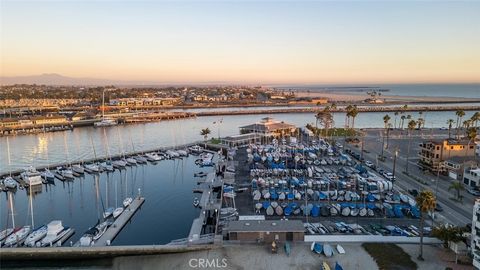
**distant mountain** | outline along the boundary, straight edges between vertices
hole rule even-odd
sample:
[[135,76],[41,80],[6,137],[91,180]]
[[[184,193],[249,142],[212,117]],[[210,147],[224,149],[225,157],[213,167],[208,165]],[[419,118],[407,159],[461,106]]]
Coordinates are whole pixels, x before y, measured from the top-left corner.
[[75,78],[71,77],[63,76],[59,74],[51,73],[46,74],[27,76],[0,77],[0,85],[23,84],[33,84],[56,85],[109,85],[121,83],[128,83],[126,82],[117,81],[111,80],[90,78]]

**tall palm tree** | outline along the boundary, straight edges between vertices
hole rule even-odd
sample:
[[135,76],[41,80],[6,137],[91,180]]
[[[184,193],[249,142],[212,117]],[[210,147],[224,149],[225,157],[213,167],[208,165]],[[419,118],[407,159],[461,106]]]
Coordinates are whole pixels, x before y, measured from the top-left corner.
[[345,128],[349,128],[350,126],[350,113],[353,107],[353,105],[349,104],[351,105],[348,105],[345,109],[346,112],[345,117]]
[[453,181],[449,187],[448,186],[448,191],[452,190],[452,189],[456,191],[456,196],[457,200],[460,200],[461,195],[461,191],[465,189],[464,188],[463,184],[459,181]]
[[350,112],[350,116],[352,117],[352,124],[351,128],[354,129],[355,119],[357,116],[359,112],[357,107],[355,104]]
[[422,127],[423,125],[424,127],[425,121],[423,118],[418,118],[417,123],[418,129],[421,129]]
[[405,122],[406,117],[407,116],[403,115],[401,117],[401,128],[403,131],[404,124],[404,120]]
[[[383,159],[383,154],[385,146],[385,133],[387,137],[388,135],[389,122],[391,118],[387,113],[384,117],[383,117],[384,127],[384,135],[382,139],[382,151],[381,155]],[[388,141],[387,144],[388,146]]]
[[384,126],[385,130],[386,129],[391,118],[387,113],[383,118]]
[[465,112],[462,110],[457,110],[456,113],[457,118],[456,125],[456,136],[458,140],[459,132],[460,124],[462,120],[462,119],[465,115]]
[[413,119],[408,122],[408,134],[409,138],[408,142],[407,153],[406,165],[405,170],[408,175],[409,162],[410,150],[410,149],[412,137],[411,135],[417,124],[415,120],[414,121]]
[[462,125],[464,129],[465,128],[467,130],[471,127],[472,123],[473,122],[469,119],[468,119],[464,121],[463,121]]
[[400,112],[396,111],[395,110],[394,117],[395,115],[393,128],[396,129],[397,127],[397,118],[399,114],[399,113]]
[[448,119],[446,123],[448,124],[448,137],[450,140],[451,136],[451,131],[452,127],[455,122],[453,119]]
[[205,147],[206,149],[206,147],[208,136],[211,132],[209,128],[208,127],[204,129],[201,129],[200,135],[204,137]]
[[474,124],[475,127],[478,127],[478,121],[480,121],[480,112],[475,112],[470,119],[471,119]]
[[423,230],[424,224],[424,215],[429,212],[435,209],[436,205],[436,199],[432,191],[428,190],[424,190],[420,192],[420,193],[416,198],[417,206],[418,206],[421,213],[420,214],[420,246],[418,259],[420,260],[424,260],[423,257],[423,240],[424,232],[423,234],[424,228]]

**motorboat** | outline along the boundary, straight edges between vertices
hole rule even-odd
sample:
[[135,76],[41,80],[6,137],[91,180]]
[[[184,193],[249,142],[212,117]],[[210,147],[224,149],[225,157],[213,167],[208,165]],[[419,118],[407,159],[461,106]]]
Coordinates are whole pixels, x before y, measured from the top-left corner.
[[45,170],[41,172],[41,175],[44,180],[49,181],[54,181],[55,176],[54,175],[48,168],[45,168]]
[[3,180],[3,184],[4,184],[6,188],[13,189],[17,187],[17,182],[12,178],[14,177],[9,176],[7,177]]
[[180,155],[178,156],[183,156],[184,157],[188,156],[188,152],[184,150],[177,150],[176,152]]
[[72,165],[72,168],[73,172],[78,174],[83,175],[85,170],[84,171],[84,167],[79,164],[76,164]]
[[180,156],[181,155],[177,152],[172,150],[167,150],[166,153],[169,157],[170,155],[170,158],[179,158]]
[[341,245],[337,244],[336,248],[338,253],[341,254],[345,254],[345,250],[344,249]]
[[100,172],[100,168],[97,164],[93,163],[89,164],[86,164],[84,165],[85,169],[88,173],[98,173]]
[[5,240],[4,245],[8,247],[13,247],[21,245],[25,239],[29,234],[31,231],[31,226],[27,225],[25,226],[24,226],[19,229],[14,230]]
[[325,256],[330,257],[333,255],[333,251],[332,247],[328,244],[324,244],[323,249],[323,253],[324,251]]
[[106,209],[103,214],[103,217],[106,218],[110,217],[113,213],[115,210],[113,207],[109,207],[111,208]]
[[40,173],[32,166],[30,166],[23,172],[21,174],[22,179],[29,185],[38,185],[42,184],[42,178]]
[[67,168],[63,167],[57,167],[56,171],[55,171],[58,176],[61,180],[70,179],[74,179],[73,171]]
[[65,235],[65,230],[69,228],[68,227],[64,227],[61,220],[54,220],[47,224],[47,233],[45,237],[40,241],[40,245],[43,247],[48,246],[52,246]]
[[123,200],[123,205],[125,208],[129,206],[133,201],[134,200],[130,197],[128,197]]
[[94,126],[97,127],[101,127],[112,126],[117,125],[117,121],[115,119],[109,118],[103,118],[102,120],[94,123]]
[[148,153],[146,154],[145,155],[147,160],[151,162],[160,161],[162,158],[156,153]]
[[198,145],[194,145],[188,148],[188,149],[191,153],[195,154],[199,154],[203,152],[203,148],[200,146]]
[[25,246],[34,247],[37,242],[44,238],[47,234],[47,227],[48,226],[44,225],[40,227],[39,227],[29,234],[25,240],[24,244]]
[[96,233],[92,236],[93,241],[97,241],[105,233],[108,228],[112,223],[112,222],[107,220],[99,224],[95,227],[96,231]]
[[200,203],[200,202],[198,198],[194,198],[193,203],[194,207],[198,207]]
[[112,213],[114,219],[115,217],[115,219],[123,213],[124,209],[123,207],[120,207],[116,208]]

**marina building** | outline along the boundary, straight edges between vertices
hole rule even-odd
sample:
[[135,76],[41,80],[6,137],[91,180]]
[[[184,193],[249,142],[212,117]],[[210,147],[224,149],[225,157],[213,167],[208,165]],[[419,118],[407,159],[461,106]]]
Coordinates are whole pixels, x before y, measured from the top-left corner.
[[436,172],[440,170],[440,172],[446,172],[448,166],[442,166],[442,162],[449,160],[454,157],[462,157],[467,158],[475,156],[475,150],[476,144],[466,140],[459,140],[447,139],[445,140],[431,140],[425,141],[419,145],[420,149],[419,156],[419,165],[422,169],[431,171]]
[[477,270],[480,269],[480,198],[477,198],[474,204],[473,211],[472,225],[471,242],[471,246],[470,244],[472,254],[473,256],[473,265]]
[[275,241],[304,241],[304,227],[302,221],[298,220],[239,220],[237,221],[230,221],[228,225],[228,234],[229,240],[231,240],[265,242],[267,243]]
[[296,131],[296,126],[292,124],[284,123],[286,122],[281,122],[269,117],[265,117],[261,121],[254,124],[249,125],[240,127],[241,134],[245,134],[250,133],[258,134],[267,137],[278,137],[290,135]]
[[39,116],[30,118],[30,119],[34,125],[48,125],[65,124],[67,123],[67,119],[64,116],[60,115],[51,115],[49,116]]

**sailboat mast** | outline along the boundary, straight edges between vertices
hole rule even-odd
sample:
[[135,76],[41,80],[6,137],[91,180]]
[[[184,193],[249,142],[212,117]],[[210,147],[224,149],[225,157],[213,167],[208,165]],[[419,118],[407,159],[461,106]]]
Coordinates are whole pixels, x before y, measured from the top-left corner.
[[105,113],[104,115],[105,107],[105,89],[103,89],[102,96],[102,120],[106,119],[105,118]]
[[94,154],[95,160],[97,159],[96,153],[93,141],[92,137],[90,135],[90,139]]
[[32,192],[32,185],[29,185],[29,194],[30,192],[29,196],[30,206],[31,214],[31,218],[32,230],[35,226],[34,225],[34,218],[33,209]]
[[10,208],[12,220],[12,228],[15,228],[15,222],[14,213],[13,200],[11,195],[13,194],[10,191],[8,192],[9,196]]

